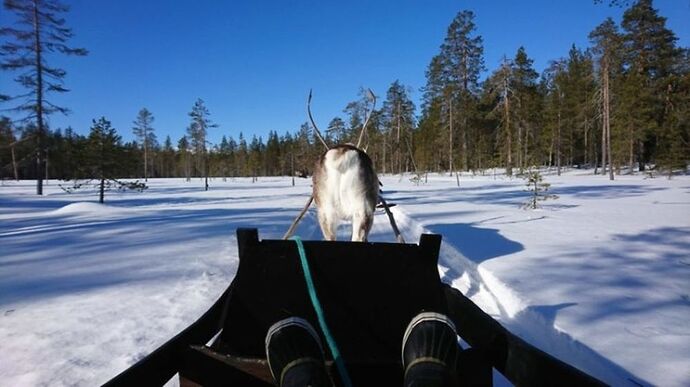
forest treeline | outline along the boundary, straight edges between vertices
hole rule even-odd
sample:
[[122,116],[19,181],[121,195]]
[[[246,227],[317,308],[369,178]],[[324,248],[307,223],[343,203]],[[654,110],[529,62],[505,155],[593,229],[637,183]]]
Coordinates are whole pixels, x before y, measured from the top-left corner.
[[[677,39],[650,0],[638,0],[626,8],[620,26],[609,17],[589,33],[589,47],[571,46],[567,56],[554,59],[541,74],[534,69],[533,61],[524,46],[504,58],[485,79],[480,79],[486,70],[483,55],[483,41],[471,11],[460,11],[451,24],[437,54],[428,62],[421,106],[416,107],[409,96],[413,91],[398,80],[391,84],[370,116],[364,146],[380,173],[478,171],[496,167],[505,169],[508,174],[518,173],[532,165],[556,167],[595,167],[599,173],[624,173],[651,168],[669,173],[686,170],[690,155],[690,49],[677,46]],[[39,129],[35,119],[14,122],[5,117],[0,120],[0,173],[3,178],[35,179],[40,178],[73,179],[91,178],[107,164],[112,178],[164,177],[298,175],[309,176],[314,162],[324,150],[307,121],[294,131],[281,134],[271,130],[266,138],[236,132],[224,134],[219,144],[206,141],[209,130],[223,133],[224,128],[215,125],[201,98],[190,109],[186,135],[174,139],[155,128],[155,113],[142,108],[130,127],[112,128],[106,117],[95,117],[89,135],[79,135],[72,129]],[[326,127],[320,128],[328,143],[355,142],[371,103],[364,90],[343,108],[343,116],[332,118]],[[118,133],[132,131],[136,140],[124,143]]]

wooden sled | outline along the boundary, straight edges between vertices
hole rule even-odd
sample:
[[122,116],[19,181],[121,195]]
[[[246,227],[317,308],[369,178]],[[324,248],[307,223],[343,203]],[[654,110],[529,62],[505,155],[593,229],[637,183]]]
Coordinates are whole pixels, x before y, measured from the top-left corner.
[[[403,375],[401,360],[402,336],[409,321],[421,311],[434,311],[447,314],[454,322],[460,337],[472,347],[462,352],[459,373],[463,385],[492,385],[492,367],[514,384],[534,386],[559,385],[604,385],[600,381],[536,348],[509,332],[457,290],[441,282],[437,266],[441,235],[422,234],[418,244],[303,241],[316,289],[330,330],[337,343],[354,386],[401,386]],[[236,276],[227,289],[209,310],[194,323],[147,356],[106,383],[106,386],[161,386],[178,373],[181,386],[271,386],[273,382],[265,359],[264,338],[269,326],[281,319],[292,316],[304,317],[318,330],[319,325],[308,295],[296,243],[289,240],[259,240],[257,229],[237,229],[237,236],[240,261]],[[335,384],[341,380],[327,352],[327,367]]]

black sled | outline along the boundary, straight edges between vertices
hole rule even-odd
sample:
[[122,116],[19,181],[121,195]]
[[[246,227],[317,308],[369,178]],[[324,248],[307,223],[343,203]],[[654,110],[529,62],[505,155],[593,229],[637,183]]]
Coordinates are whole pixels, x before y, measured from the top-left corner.
[[[600,381],[536,348],[509,332],[457,290],[441,282],[437,266],[441,235],[423,234],[418,244],[303,241],[316,289],[330,330],[337,343],[354,386],[402,386],[401,350],[402,337],[407,324],[419,311],[435,311],[448,315],[455,323],[459,336],[472,347],[463,351],[458,371],[463,385],[492,385],[492,368],[516,385],[536,386],[573,385],[604,385]],[[286,317],[297,316],[307,319],[317,330],[319,325],[308,294],[296,243],[289,240],[259,240],[257,229],[237,229],[237,236],[240,262],[236,276],[227,289],[209,310],[194,323],[150,354],[106,383],[106,386],[160,386],[179,373],[180,386],[271,386],[273,382],[265,359],[264,338],[270,325]],[[328,359],[327,366],[335,385],[341,380],[332,361]]]

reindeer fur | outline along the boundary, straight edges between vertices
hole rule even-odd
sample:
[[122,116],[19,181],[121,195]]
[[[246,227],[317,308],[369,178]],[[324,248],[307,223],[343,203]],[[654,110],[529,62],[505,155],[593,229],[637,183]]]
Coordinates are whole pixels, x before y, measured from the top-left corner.
[[365,152],[351,144],[336,145],[324,153],[316,164],[313,176],[313,195],[318,211],[319,223],[325,239],[331,241],[336,239],[337,228],[341,221],[352,221],[352,241],[367,241],[368,235],[373,223],[375,207],[378,199],[379,182],[371,160]]

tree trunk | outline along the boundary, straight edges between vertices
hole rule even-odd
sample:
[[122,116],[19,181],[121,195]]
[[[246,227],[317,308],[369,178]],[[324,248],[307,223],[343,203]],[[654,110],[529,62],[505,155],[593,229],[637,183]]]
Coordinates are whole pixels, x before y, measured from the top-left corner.
[[40,37],[40,28],[39,19],[38,0],[33,0],[33,7],[34,47],[36,53],[35,64],[37,78],[36,89],[37,140],[37,195],[43,195],[43,178],[42,173],[44,145],[44,138],[43,103],[43,84],[42,47]]
[[203,159],[204,166],[205,186],[205,191],[208,191],[209,187],[208,180],[209,170],[208,155],[205,149],[204,150],[204,161]]
[[191,181],[191,158],[189,154],[187,152],[185,155],[185,167],[186,181],[189,182]]
[[46,185],[48,184],[49,176],[49,155],[47,151],[45,153],[45,163],[44,161],[45,169],[45,175]]
[[105,180],[102,176],[100,180],[99,197],[99,203],[104,203],[104,198],[105,184]]
[[522,125],[519,121],[517,127],[517,142],[516,146],[517,150],[516,154],[517,156],[517,165],[520,171],[521,170],[522,170],[524,166],[524,162],[522,156]]
[[451,177],[453,173],[453,125],[452,102],[452,97],[453,96],[449,97],[449,171]]
[[604,127],[606,134],[606,151],[608,155],[609,165],[609,179],[614,181],[612,158],[611,142],[610,127],[610,107],[609,90],[609,86],[608,61],[606,61],[604,68],[603,80],[604,94],[604,110],[603,115],[604,123]]
[[401,138],[401,121],[400,102],[398,102],[397,127],[396,149],[397,157],[397,163],[398,173],[402,173],[402,155],[400,142]]
[[589,161],[588,154],[589,151],[588,146],[588,135],[589,123],[588,118],[585,118],[584,129],[584,158],[583,162],[585,166],[587,166]]
[[640,172],[641,172],[645,171],[646,167],[644,157],[644,146],[642,142],[643,141],[638,141],[638,168]]
[[15,154],[15,144],[14,142],[11,146],[11,152],[13,168],[14,177],[16,181],[19,181],[18,176],[18,172],[16,159]]
[[[602,175],[606,175],[607,165],[607,157],[606,134],[606,110],[607,108],[605,96],[606,94],[606,82],[602,89],[602,108],[603,112],[602,117],[602,127],[601,150],[601,163]],[[605,79],[609,78],[604,73],[603,78]]]
[[525,167],[527,167],[527,164],[529,160],[529,132],[530,132],[529,128],[529,124],[525,126],[524,136],[523,149],[524,147],[523,162]]
[[386,142],[387,136],[385,133],[383,136],[383,140],[382,159],[382,173],[385,174],[386,172],[386,152],[387,144]]
[[462,140],[462,165],[463,171],[468,171],[468,152],[467,129],[467,117],[464,117],[463,121]]
[[560,176],[561,174],[561,110],[560,91],[559,94],[558,105],[557,120],[557,124],[556,147],[556,153],[557,175]]
[[629,125],[629,162],[630,174],[634,174],[634,165],[633,167],[634,159],[634,131],[632,127],[632,125]]
[[145,181],[147,181],[148,173],[148,169],[147,140],[148,134],[146,128],[144,128],[144,177]]
[[504,85],[505,88],[504,93],[504,101],[505,127],[507,139],[507,159],[506,172],[508,176],[512,176],[512,136],[510,124],[510,108],[508,94],[507,85]]
[[553,131],[551,133],[551,139],[550,143],[548,159],[550,161],[548,162],[549,170],[553,165],[553,157],[555,142],[555,135]]

